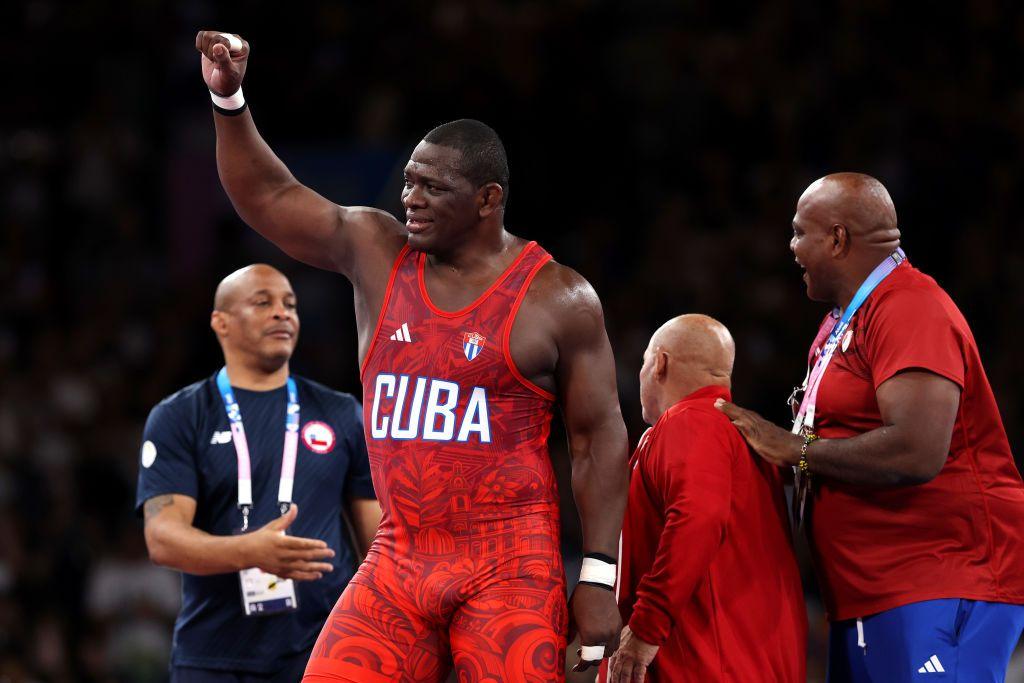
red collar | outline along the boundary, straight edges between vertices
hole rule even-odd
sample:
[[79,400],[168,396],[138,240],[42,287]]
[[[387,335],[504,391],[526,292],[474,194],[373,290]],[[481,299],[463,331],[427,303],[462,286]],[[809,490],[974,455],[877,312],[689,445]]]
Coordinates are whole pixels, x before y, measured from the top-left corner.
[[731,402],[731,392],[729,388],[716,385],[709,385],[701,388],[682,398],[677,404],[721,398]]
[[728,388],[716,385],[711,385],[700,388],[681,399],[667,410],[665,412],[666,415],[670,413],[674,414],[689,405],[696,403],[702,403],[713,402],[720,397],[731,402],[731,393]]

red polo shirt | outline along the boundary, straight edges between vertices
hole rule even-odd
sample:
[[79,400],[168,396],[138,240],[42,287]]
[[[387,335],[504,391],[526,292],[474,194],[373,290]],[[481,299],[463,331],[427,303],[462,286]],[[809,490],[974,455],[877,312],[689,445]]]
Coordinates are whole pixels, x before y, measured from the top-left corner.
[[623,620],[641,640],[661,646],[647,677],[652,682],[767,681],[802,683],[805,679],[807,622],[799,574],[793,553],[779,471],[751,453],[736,428],[713,404],[718,397],[731,400],[727,388],[705,386],[670,408],[642,438],[631,460],[632,474],[623,531],[619,602]]
[[903,370],[926,370],[952,381],[962,388],[948,459],[937,477],[926,484],[886,489],[854,486],[823,479],[816,482],[809,519],[812,550],[830,619],[841,620],[868,615],[913,602],[942,598],[960,598],[1024,604],[1024,486],[1016,469],[997,406],[969,326],[952,300],[932,279],[905,262],[876,288],[853,318],[849,330],[840,343],[819,387],[815,429],[824,438],[849,438],[883,426],[875,393],[881,384]]

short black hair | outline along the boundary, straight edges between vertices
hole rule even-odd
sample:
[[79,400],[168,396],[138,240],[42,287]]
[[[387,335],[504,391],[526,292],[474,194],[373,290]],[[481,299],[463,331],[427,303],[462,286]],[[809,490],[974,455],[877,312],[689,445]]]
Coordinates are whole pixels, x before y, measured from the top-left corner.
[[459,172],[478,187],[491,182],[499,183],[503,190],[503,205],[507,202],[509,191],[509,169],[505,148],[497,133],[490,127],[480,121],[472,119],[460,119],[437,126],[423,138],[426,142],[458,150],[461,154]]

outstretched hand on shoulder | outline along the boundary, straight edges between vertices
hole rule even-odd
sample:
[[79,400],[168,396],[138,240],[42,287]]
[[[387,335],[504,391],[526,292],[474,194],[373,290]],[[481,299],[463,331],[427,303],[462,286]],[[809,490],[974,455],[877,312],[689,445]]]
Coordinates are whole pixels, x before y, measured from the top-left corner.
[[723,399],[718,399],[715,403],[715,407],[724,413],[738,429],[751,448],[766,461],[778,466],[793,466],[799,462],[803,438],[765,419],[756,412],[742,408]]

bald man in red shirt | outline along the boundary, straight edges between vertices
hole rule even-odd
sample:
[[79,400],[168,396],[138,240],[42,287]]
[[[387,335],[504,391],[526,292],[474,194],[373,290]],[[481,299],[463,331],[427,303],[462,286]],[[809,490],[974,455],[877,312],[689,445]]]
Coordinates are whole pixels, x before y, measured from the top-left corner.
[[653,427],[645,433],[631,459],[630,490],[623,529],[619,604],[624,624],[620,646],[599,680],[613,683],[751,681],[794,683],[805,681],[807,620],[799,574],[792,547],[779,469],[752,455],[738,430],[714,406],[716,399],[729,399],[735,347],[727,328],[704,315],[683,315],[667,322],[652,337],[640,372],[642,416]]
[[791,431],[775,425],[755,413],[724,401],[720,406],[765,461],[798,469],[805,494],[800,509],[830,624],[828,683],[913,683],[919,680],[1002,681],[1024,625],[1024,490],[975,338],[962,312],[936,281],[913,266],[902,249],[895,205],[885,187],[876,178],[858,173],[836,173],[813,182],[798,200],[790,248],[802,269],[809,299],[832,305],[807,355],[809,368]]

